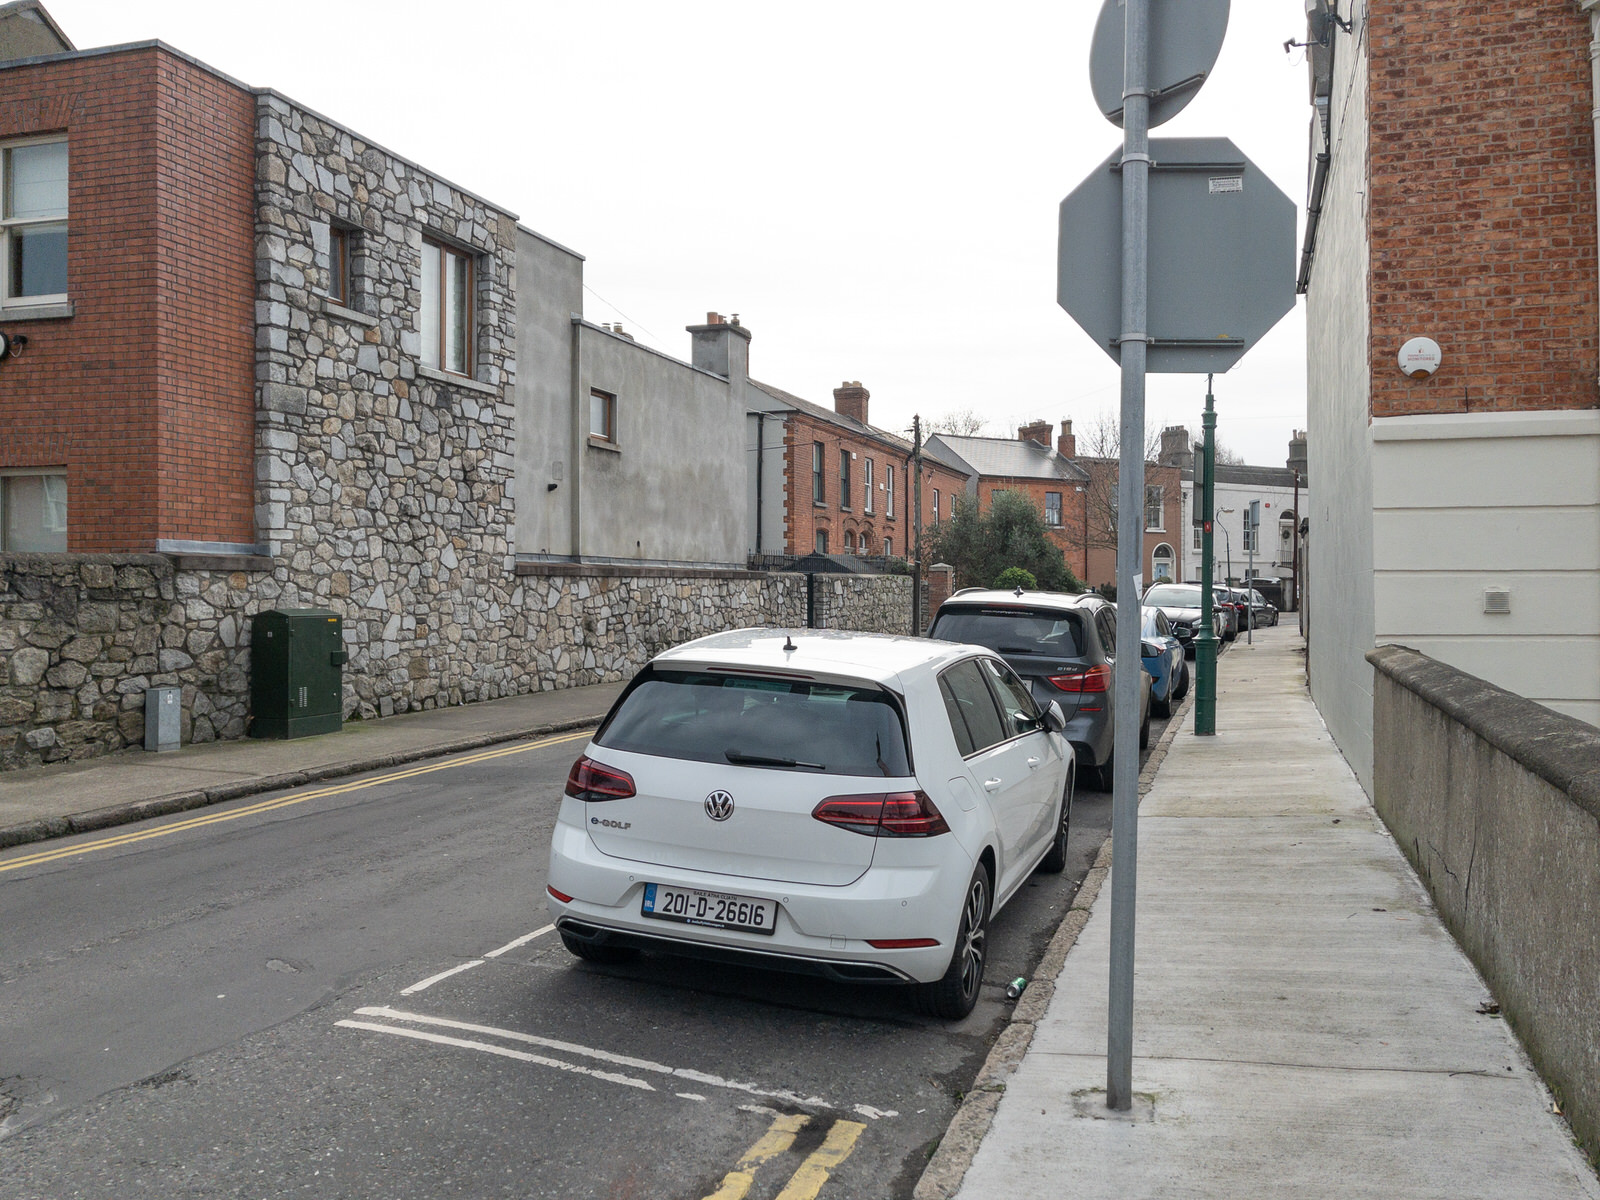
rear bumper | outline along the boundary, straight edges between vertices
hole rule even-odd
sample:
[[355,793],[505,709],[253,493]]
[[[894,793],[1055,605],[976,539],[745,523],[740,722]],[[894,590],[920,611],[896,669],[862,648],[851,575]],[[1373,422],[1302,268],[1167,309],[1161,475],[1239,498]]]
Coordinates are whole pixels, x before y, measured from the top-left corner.
[[[717,961],[734,962],[855,982],[930,982],[941,978],[949,964],[966,882],[974,866],[952,834],[921,840],[915,849],[904,842],[892,849],[914,856],[917,862],[891,866],[875,864],[851,884],[835,886],[783,882],[667,867],[607,856],[596,848],[584,829],[558,819],[552,842],[548,886],[573,899],[565,902],[547,893],[547,903],[556,927],[569,936],[596,944],[634,947]],[[641,911],[645,885],[650,882],[776,901],[776,929],[770,934],[711,928],[646,917]],[[936,946],[879,949],[865,939],[936,938]]]

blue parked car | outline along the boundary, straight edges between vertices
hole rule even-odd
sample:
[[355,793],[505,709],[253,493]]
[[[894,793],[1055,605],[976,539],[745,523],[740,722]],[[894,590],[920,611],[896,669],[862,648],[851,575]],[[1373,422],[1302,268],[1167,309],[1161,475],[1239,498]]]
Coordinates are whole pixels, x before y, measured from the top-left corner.
[[1183,646],[1165,613],[1155,607],[1143,607],[1141,636],[1144,668],[1151,678],[1151,711],[1156,716],[1169,717],[1175,704],[1186,695],[1189,685],[1189,672]]

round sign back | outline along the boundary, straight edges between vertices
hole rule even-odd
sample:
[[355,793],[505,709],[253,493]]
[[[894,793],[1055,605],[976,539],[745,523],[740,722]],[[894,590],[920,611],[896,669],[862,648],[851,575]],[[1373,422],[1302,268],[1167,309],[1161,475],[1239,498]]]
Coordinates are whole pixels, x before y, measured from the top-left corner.
[[[1153,128],[1176,116],[1196,94],[1213,67],[1220,52],[1229,17],[1229,0],[1149,0],[1149,85],[1152,91],[1149,124]],[[1126,14],[1126,0],[1104,0],[1094,31],[1090,61],[1090,80],[1095,102],[1107,119],[1120,128],[1122,124]]]

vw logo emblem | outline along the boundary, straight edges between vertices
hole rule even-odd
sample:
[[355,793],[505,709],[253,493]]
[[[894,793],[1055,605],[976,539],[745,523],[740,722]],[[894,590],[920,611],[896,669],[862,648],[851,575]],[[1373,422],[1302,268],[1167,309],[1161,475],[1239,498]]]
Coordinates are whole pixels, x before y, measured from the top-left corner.
[[704,806],[707,814],[712,820],[720,822],[728,819],[733,814],[735,805],[733,797],[727,792],[720,789],[709,794],[705,799]]

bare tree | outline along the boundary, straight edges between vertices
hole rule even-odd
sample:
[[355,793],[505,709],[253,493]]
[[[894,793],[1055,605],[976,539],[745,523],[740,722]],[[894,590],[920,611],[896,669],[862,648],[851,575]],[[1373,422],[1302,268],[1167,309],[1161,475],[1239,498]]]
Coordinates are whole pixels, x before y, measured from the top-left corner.
[[[1245,461],[1242,455],[1228,447],[1218,439],[1215,452],[1215,461],[1218,465],[1237,466],[1245,465]],[[1193,429],[1189,429],[1191,447],[1198,447],[1202,439]]]
[[[1081,456],[1119,460],[1121,449],[1121,433],[1120,416],[1112,410],[1104,409],[1084,422],[1081,429],[1075,429],[1077,448]],[[1160,431],[1147,421],[1144,431],[1144,458],[1146,462],[1158,461],[1161,446]]]
[[988,420],[971,408],[943,414],[931,420],[929,427],[930,432],[950,434],[956,436],[983,436],[988,428]]

